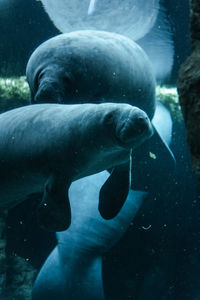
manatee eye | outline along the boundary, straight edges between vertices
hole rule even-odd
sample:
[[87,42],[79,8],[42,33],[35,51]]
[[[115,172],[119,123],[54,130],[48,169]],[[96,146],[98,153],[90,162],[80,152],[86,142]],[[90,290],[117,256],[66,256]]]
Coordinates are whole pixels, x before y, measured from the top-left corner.
[[46,72],[42,71],[38,74],[38,78],[37,81],[40,82],[45,73]]
[[114,121],[114,117],[112,113],[108,113],[105,117],[104,120],[104,124],[106,125],[110,125],[108,126],[113,125]]

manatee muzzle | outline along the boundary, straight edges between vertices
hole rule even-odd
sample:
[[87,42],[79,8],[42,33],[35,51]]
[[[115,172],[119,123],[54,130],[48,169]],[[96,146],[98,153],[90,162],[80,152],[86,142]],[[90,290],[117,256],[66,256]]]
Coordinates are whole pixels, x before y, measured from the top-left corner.
[[148,117],[145,112],[141,111],[136,113],[131,111],[127,118],[123,121],[121,125],[118,129],[117,132],[117,138],[122,145],[123,146],[133,146],[151,137],[153,133],[153,129],[150,121]]

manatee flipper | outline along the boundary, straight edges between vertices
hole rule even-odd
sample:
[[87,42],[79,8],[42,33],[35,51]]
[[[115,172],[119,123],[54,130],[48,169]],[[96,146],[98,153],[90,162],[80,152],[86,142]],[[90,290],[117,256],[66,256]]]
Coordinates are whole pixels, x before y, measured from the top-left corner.
[[68,194],[68,189],[71,183],[67,182],[66,178],[60,174],[55,173],[50,175],[45,184],[44,192],[42,201],[38,208],[38,220],[41,227],[49,231],[57,232],[58,231],[63,231],[67,229],[70,225],[71,221],[71,212],[69,199]]
[[173,175],[175,170],[176,162],[174,156],[166,142],[161,137],[155,127],[153,136],[148,140],[146,140],[142,145],[142,147],[135,148],[132,157],[132,179],[131,188],[134,190],[140,190],[148,192],[152,191],[155,192],[157,182],[168,182],[167,188],[172,185],[168,183],[175,177]]
[[131,155],[130,158],[129,162],[123,165],[118,166],[114,168],[111,174],[101,188],[99,195],[99,211],[101,215],[104,219],[112,219],[118,214],[122,207],[128,195],[129,189],[130,189],[131,179]]

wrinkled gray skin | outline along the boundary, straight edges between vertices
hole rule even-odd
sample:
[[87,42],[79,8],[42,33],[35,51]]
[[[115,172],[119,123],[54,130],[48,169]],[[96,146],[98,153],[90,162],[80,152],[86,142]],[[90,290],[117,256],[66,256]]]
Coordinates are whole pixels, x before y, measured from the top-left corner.
[[32,54],[27,65],[27,77],[31,92],[31,103],[49,102],[66,103],[65,104],[95,102],[93,103],[110,102],[120,103],[124,102],[139,107],[147,113],[150,119],[152,118],[155,110],[155,80],[150,62],[143,50],[134,42],[128,38],[114,33],[100,31],[84,30],[59,35],[48,40],[39,46]]
[[[138,146],[152,135],[152,127],[150,121],[145,112],[127,104],[118,104],[106,103],[103,104],[63,105],[55,104],[46,104],[32,105],[12,110],[0,115],[0,162],[0,207],[9,208],[14,206],[24,199],[30,194],[44,190],[43,199],[39,209],[39,222],[44,228],[54,231],[60,231],[68,228],[71,221],[71,215],[68,194],[68,189],[72,181],[119,165],[124,164],[124,174],[122,166],[122,174],[129,175],[130,155],[130,149]],[[113,213],[112,207],[116,205],[114,215],[118,213],[125,200],[126,194],[121,202],[115,202],[111,196],[111,205],[104,209],[104,197],[100,200],[99,207],[101,214],[107,218],[111,217],[105,213]],[[124,180],[129,185],[128,180]]]

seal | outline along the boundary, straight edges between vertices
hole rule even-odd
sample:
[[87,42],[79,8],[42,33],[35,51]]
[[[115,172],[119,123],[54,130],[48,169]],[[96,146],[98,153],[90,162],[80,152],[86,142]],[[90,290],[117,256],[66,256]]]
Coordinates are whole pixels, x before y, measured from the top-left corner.
[[[130,182],[130,149],[137,147],[152,135],[152,125],[145,112],[138,108],[125,104],[104,103],[100,104],[62,105],[56,104],[42,104],[26,106],[6,112],[0,115],[0,163],[0,208],[10,208],[23,200],[27,195],[44,190],[42,201],[38,209],[39,223],[46,229],[52,231],[60,231],[68,228],[71,221],[71,215],[68,194],[69,187],[74,180],[108,169],[112,170],[110,177],[102,187],[100,194],[99,209],[102,216],[107,219],[112,218],[119,212],[128,194]],[[115,189],[115,197],[109,198],[108,187],[113,188],[113,183],[108,180],[117,177],[120,183]]]

